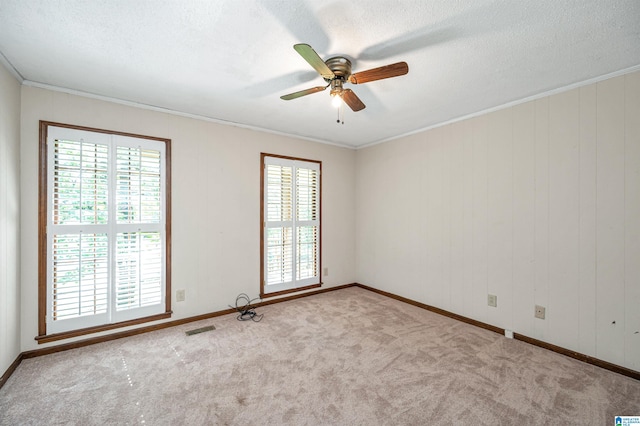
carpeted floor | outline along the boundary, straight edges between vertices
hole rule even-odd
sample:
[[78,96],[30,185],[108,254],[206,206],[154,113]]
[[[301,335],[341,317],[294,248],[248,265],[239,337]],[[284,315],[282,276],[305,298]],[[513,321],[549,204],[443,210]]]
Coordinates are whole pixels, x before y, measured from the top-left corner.
[[[42,357],[24,360],[0,392],[0,425],[113,424],[194,425],[208,424],[331,425],[421,424],[526,425],[560,424],[613,425],[615,415],[640,415],[640,382],[566,357],[357,288],[350,288],[259,308],[264,315],[262,322],[240,322],[230,315]],[[184,331],[215,324],[214,330],[189,336]]]

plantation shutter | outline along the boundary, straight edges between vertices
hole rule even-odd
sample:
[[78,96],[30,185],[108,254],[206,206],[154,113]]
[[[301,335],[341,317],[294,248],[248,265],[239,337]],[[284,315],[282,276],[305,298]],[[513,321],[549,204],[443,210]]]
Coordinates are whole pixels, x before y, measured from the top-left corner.
[[109,139],[101,135],[95,138],[85,139],[84,135],[71,132],[75,138],[53,138],[49,143],[49,189],[50,193],[48,237],[49,245],[48,267],[49,275],[48,298],[49,316],[52,331],[63,331],[64,327],[55,327],[62,322],[75,327],[97,325],[108,320],[109,258],[108,227],[108,209]]
[[318,254],[319,206],[319,169],[309,168],[306,165],[301,167],[296,167],[296,280],[302,282],[310,279],[315,281],[319,276]]
[[266,281],[268,285],[288,283],[293,282],[293,225],[293,166],[277,164],[266,164],[267,190],[266,203],[267,207],[266,216],[266,239],[267,245],[266,254],[267,258],[266,267]]
[[264,285],[266,294],[319,283],[320,235],[320,163],[264,156],[264,257]]
[[135,146],[117,146],[116,151],[116,183],[117,227],[119,231],[116,236],[115,307],[120,316],[129,316],[120,312],[131,309],[160,304],[162,300],[162,241],[161,230],[158,226],[162,219],[161,202],[162,183],[161,174],[161,152],[157,150],[145,149]]
[[156,141],[60,127],[49,127],[47,144],[48,153],[47,288],[47,329],[50,334],[137,318],[165,312],[164,224],[164,144]]

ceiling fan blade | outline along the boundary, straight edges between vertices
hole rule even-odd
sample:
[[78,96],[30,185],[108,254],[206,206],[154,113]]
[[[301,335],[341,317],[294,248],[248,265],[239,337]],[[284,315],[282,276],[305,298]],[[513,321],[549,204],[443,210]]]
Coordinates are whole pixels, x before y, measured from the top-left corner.
[[365,108],[365,105],[354,92],[350,89],[344,89],[341,96],[344,102],[355,112],[359,111]]
[[324,78],[329,80],[334,78],[335,74],[331,70],[320,57],[310,45],[306,44],[295,44],[294,48],[320,75]]
[[408,73],[408,66],[406,62],[400,62],[352,74],[349,78],[349,82],[353,84],[360,84],[383,79],[404,75]]
[[311,94],[323,91],[329,86],[318,86],[312,88],[296,92],[281,96],[280,98],[284,100],[290,100],[294,99]]

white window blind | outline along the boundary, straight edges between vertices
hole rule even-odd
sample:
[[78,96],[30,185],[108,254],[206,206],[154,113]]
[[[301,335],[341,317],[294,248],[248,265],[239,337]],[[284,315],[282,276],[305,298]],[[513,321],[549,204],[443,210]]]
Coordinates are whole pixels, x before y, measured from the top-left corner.
[[49,126],[47,137],[48,173],[47,228],[47,334],[144,317],[165,312],[166,283],[165,252],[165,144],[159,141],[69,128]]
[[320,163],[276,157],[264,156],[264,257],[263,261],[264,273],[264,293],[270,293],[292,289],[320,283]]

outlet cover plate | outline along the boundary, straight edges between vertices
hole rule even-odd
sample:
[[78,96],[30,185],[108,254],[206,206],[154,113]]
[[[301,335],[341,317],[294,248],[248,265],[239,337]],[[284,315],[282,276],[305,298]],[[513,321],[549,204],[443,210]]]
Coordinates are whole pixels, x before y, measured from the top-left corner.
[[544,319],[545,319],[546,312],[546,308],[542,306],[536,305],[535,308],[535,314],[534,312],[535,318]]
[[487,300],[488,306],[495,307],[497,307],[497,297],[498,296],[489,294]]

